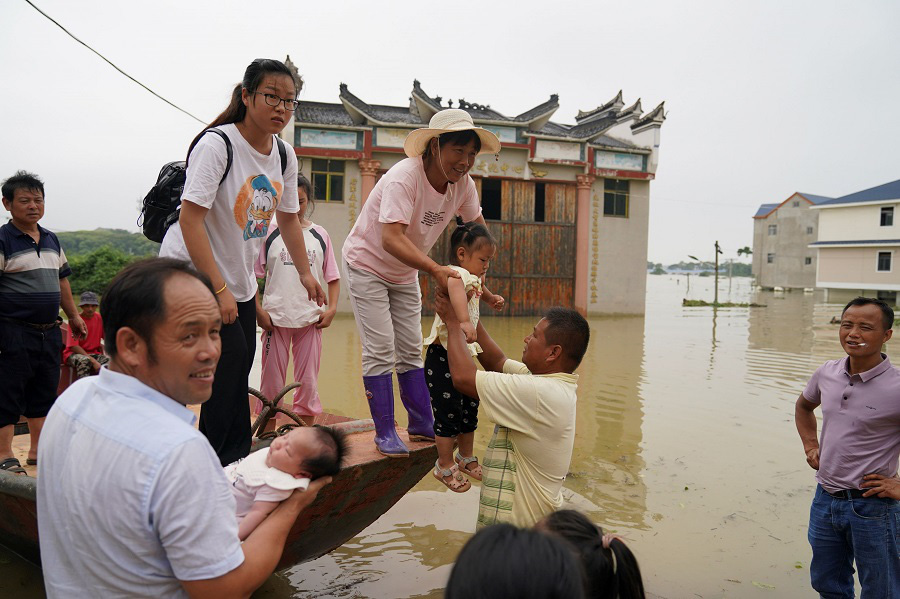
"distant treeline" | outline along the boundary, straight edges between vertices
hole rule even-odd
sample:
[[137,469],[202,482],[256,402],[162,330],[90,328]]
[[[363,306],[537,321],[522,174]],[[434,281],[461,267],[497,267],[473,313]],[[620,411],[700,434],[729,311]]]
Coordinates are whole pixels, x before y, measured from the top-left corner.
[[[648,261],[647,267],[650,274],[666,274],[672,272],[679,272],[686,271],[698,274],[702,276],[707,276],[712,275],[715,271],[715,264],[712,262],[697,262],[693,261],[685,262],[681,262],[665,266],[661,263],[655,263]],[[720,262],[719,267],[719,274],[727,276],[730,274],[737,277],[747,277],[751,276],[751,265],[748,263],[736,262]]]
[[57,235],[67,256],[71,256],[88,254],[105,246],[115,249],[127,255],[143,257],[149,255],[156,255],[159,250],[159,244],[151,241],[140,234],[118,229],[109,229],[100,228],[90,231],[59,232]]
[[119,229],[96,229],[92,231],[77,231],[56,233],[73,272],[69,279],[76,302],[83,291],[92,291],[102,295],[114,276],[125,266],[139,259],[157,255],[160,245],[150,241],[138,233],[134,233]]

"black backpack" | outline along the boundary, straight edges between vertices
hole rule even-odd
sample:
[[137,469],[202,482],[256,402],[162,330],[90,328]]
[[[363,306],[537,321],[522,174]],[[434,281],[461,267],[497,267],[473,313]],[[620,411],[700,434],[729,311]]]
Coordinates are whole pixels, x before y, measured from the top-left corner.
[[[185,183],[187,165],[186,161],[174,161],[163,166],[154,185],[143,200],[141,213],[136,224],[141,228],[145,237],[154,242],[161,243],[169,227],[178,220],[182,194]],[[233,148],[228,136],[219,129],[212,128],[204,131],[201,135],[211,131],[223,138],[227,151],[226,167],[219,184],[223,183],[229,172],[233,161]],[[281,139],[275,136],[280,157],[282,174],[284,174],[287,164],[287,149]]]

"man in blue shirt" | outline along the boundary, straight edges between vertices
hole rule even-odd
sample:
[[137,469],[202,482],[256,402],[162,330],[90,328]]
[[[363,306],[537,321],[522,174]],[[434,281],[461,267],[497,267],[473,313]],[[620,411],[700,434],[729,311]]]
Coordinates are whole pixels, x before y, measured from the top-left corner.
[[39,455],[41,470],[37,501],[41,553],[47,597],[247,597],[274,571],[292,524],[331,477],[319,478],[284,501],[240,544],[234,497],[218,458],[204,436],[193,425],[196,416],[185,406],[204,403],[210,397],[221,346],[221,315],[209,278],[193,270],[187,263],[172,259],[147,259],[124,268],[107,288],[101,307],[109,364],[96,376],[79,380],[60,396],[47,418]]
[[59,377],[62,345],[59,311],[61,305],[69,319],[69,325],[76,338],[85,337],[86,326],[76,309],[67,277],[72,274],[56,235],[37,224],[44,214],[44,190],[42,181],[30,173],[20,171],[2,183],[2,204],[11,215],[11,221],[0,228],[0,379],[3,383],[0,387],[0,469],[21,474],[25,472],[12,452],[13,427],[23,415],[27,418],[31,437],[28,463],[36,463],[39,438],[44,419],[55,399]]

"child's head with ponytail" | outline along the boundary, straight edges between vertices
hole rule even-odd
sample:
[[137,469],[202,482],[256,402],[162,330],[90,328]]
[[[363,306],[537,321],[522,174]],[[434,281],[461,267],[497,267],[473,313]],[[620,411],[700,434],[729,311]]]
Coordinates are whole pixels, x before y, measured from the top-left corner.
[[456,222],[457,226],[451,236],[450,245],[450,263],[464,268],[476,276],[481,276],[486,272],[490,261],[495,253],[497,245],[496,241],[485,226],[477,222],[464,222],[461,216],[456,216]]
[[537,529],[561,537],[568,542],[581,561],[583,569],[585,596],[594,599],[644,599],[645,595],[639,566],[634,556],[622,539],[615,535],[605,534],[602,528],[596,525],[581,513],[573,510],[560,510],[548,515],[536,525]]

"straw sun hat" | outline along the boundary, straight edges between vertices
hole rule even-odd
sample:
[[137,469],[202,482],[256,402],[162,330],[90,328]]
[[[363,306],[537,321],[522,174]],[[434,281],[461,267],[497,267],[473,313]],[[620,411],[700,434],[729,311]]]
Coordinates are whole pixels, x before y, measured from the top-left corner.
[[431,139],[444,133],[469,130],[475,131],[481,142],[481,148],[479,153],[498,153],[501,147],[500,142],[495,134],[485,129],[475,126],[469,113],[462,109],[450,108],[438,112],[430,119],[429,127],[414,130],[408,135],[404,143],[404,150],[408,157],[416,157],[423,154],[427,145]]

